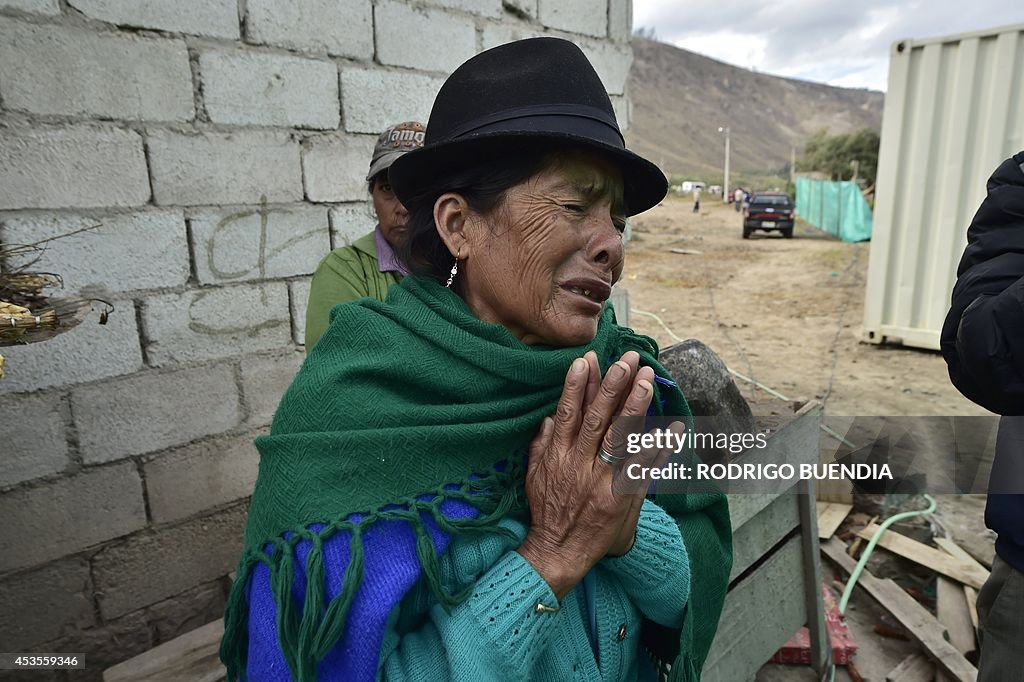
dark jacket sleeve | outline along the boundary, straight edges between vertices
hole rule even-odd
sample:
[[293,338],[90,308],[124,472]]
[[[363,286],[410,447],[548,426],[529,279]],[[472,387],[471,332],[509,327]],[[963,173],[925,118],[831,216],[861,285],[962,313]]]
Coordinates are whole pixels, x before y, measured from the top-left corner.
[[950,308],[941,333],[941,350],[946,361],[952,383],[970,400],[996,413],[1007,415],[1024,415],[1024,151],[1002,163],[989,180],[987,195],[968,229],[968,244],[958,269]]

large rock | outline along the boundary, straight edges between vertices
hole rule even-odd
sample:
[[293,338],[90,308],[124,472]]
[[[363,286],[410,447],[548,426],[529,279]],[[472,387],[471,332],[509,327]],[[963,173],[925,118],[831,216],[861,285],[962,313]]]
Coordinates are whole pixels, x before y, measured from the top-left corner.
[[752,413],[748,404],[741,394],[722,360],[706,345],[695,339],[690,339],[662,350],[659,360],[668,369],[683,392],[695,416],[715,416],[724,415],[750,417],[752,425]]
[[[757,428],[751,410],[722,361],[711,349],[698,340],[690,339],[662,350],[659,360],[668,370],[684,394],[692,412],[697,419],[696,425],[699,432],[719,434],[723,433],[756,432]],[[705,462],[712,463],[729,459],[727,450],[710,449],[697,452]]]

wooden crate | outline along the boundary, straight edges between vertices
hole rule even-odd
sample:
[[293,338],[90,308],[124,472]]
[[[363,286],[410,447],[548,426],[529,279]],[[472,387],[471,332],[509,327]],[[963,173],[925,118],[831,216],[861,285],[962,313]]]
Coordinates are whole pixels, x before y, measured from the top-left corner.
[[[799,628],[806,625],[810,629],[814,667],[820,674],[827,664],[828,648],[824,622],[824,607],[820,593],[821,577],[814,485],[808,482],[793,482],[786,490],[773,494],[738,494],[730,496],[730,512],[734,534],[734,563],[730,578],[730,585],[717,634],[705,665],[702,680],[708,682],[741,682],[754,679],[756,672]],[[744,452],[734,461],[756,463],[785,462],[795,465],[818,462],[820,403],[809,403],[797,414],[801,417],[771,436],[765,449]]]

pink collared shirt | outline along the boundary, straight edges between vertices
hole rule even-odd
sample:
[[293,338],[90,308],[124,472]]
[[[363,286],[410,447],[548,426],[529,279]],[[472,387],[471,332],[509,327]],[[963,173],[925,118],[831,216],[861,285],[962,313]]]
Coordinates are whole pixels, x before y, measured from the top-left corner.
[[408,275],[409,271],[397,256],[394,250],[385,238],[382,229],[378,223],[375,230],[375,243],[377,251],[378,263],[378,271],[383,273],[386,272],[397,272],[404,276]]

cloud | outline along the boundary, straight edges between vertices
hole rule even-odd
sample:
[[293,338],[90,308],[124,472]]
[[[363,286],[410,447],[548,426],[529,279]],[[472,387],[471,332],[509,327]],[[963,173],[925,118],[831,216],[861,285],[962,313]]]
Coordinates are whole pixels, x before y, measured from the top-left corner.
[[890,46],[898,40],[936,37],[1024,22],[1024,3],[1008,3],[1003,0],[972,0],[969,13],[962,4],[947,0],[900,0],[891,3],[884,0],[776,0],[771,3],[749,0],[725,0],[711,7],[691,0],[634,0],[634,27],[653,28],[658,39],[744,68],[849,87],[885,88]]

